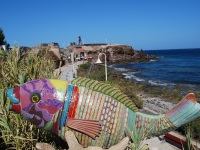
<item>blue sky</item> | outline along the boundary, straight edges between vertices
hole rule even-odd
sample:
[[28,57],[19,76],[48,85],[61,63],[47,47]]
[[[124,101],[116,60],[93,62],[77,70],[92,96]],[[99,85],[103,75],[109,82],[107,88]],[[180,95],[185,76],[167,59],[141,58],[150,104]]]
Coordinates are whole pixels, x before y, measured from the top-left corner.
[[157,49],[180,48],[200,48],[200,0],[117,0],[17,0],[1,0],[0,19],[0,26],[4,31],[8,42],[12,45],[14,44],[30,46],[37,45],[43,42],[58,42],[62,47],[66,47],[71,42],[76,40],[79,35],[81,36],[84,43],[91,43],[103,42],[127,44],[131,45],[139,49]]

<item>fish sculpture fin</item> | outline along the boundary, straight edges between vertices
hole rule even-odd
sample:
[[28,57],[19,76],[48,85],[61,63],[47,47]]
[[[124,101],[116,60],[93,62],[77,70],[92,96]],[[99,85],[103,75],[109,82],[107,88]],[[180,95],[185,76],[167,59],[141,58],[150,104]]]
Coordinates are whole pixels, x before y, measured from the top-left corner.
[[101,131],[101,123],[100,125],[99,121],[92,120],[76,119],[69,119],[67,123],[67,126],[72,129],[76,131],[80,132],[92,138],[93,139],[94,139],[99,136],[99,135]]

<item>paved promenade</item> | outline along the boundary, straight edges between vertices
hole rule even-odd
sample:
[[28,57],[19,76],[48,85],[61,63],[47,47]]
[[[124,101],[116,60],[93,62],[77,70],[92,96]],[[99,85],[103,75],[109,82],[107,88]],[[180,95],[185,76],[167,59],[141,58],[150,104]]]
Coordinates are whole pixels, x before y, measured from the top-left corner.
[[86,61],[77,61],[79,62],[75,62],[72,64],[67,64],[64,66],[60,68],[55,70],[55,72],[57,75],[60,71],[60,74],[59,79],[71,81],[76,77],[77,77],[77,72],[78,66],[84,63]]

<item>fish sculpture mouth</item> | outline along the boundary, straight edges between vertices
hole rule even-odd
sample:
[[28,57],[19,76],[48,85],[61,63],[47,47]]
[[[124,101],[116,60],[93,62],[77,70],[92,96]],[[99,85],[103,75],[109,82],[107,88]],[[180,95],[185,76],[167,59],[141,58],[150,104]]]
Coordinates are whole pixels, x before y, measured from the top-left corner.
[[17,87],[13,88],[7,89],[7,96],[13,105],[14,104],[19,104],[20,102],[19,89],[18,85]]
[[20,95],[19,91],[20,93],[20,88],[17,86],[14,88],[7,89],[7,93],[6,93],[8,98],[10,101],[10,110],[12,110],[18,113],[22,112],[21,111],[20,99]]

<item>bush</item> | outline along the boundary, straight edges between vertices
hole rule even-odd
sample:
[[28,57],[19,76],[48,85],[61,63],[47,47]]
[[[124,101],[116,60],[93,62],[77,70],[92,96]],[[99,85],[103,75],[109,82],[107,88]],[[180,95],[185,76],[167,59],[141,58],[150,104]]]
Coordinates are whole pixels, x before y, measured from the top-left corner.
[[15,149],[19,150],[24,149],[35,149],[35,144],[39,141],[48,142],[52,142],[52,135],[42,129],[38,129],[33,125],[29,122],[25,120],[18,114],[8,111],[9,104],[4,102],[6,102],[5,90],[15,85],[21,84],[30,80],[44,78],[53,78],[54,64],[51,60],[45,59],[42,57],[35,54],[28,53],[25,57],[20,56],[19,49],[15,48],[15,49],[5,55],[4,59],[1,63],[0,68],[0,81],[1,79],[0,86],[1,91],[0,93],[1,101],[0,110],[2,111],[0,115],[0,122],[1,136],[0,141],[2,141],[0,149]]

